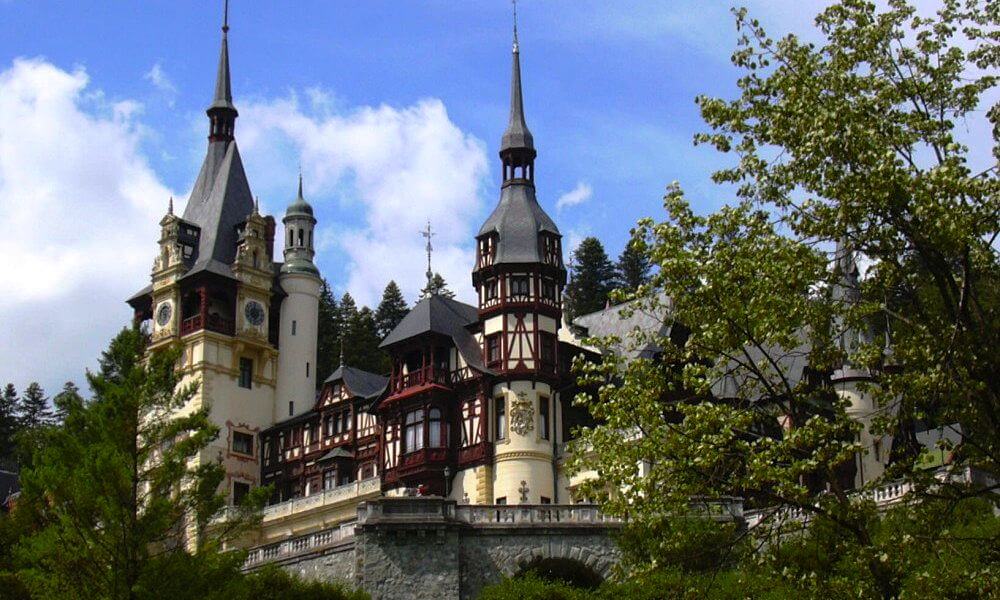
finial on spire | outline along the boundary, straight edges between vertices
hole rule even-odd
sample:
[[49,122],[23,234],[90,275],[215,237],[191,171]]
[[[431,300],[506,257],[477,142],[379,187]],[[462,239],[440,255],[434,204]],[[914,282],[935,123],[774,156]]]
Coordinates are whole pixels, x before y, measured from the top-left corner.
[[433,249],[431,239],[435,235],[432,231],[430,222],[428,219],[426,230],[420,232],[422,236],[426,238],[427,266],[427,270],[425,274],[427,279],[427,285],[428,295],[431,293],[433,280],[433,273],[431,263],[431,258]]
[[254,197],[254,202],[253,213],[255,215],[259,215],[259,195],[258,195]]
[[519,53],[519,47],[517,27],[517,0],[511,0],[513,7],[513,53]]
[[173,215],[173,201],[172,194],[169,198],[168,205],[168,210],[167,214],[169,215]]
[[225,34],[229,31],[228,20],[228,8],[229,0],[224,0],[224,20],[222,28],[223,33]]
[[303,190],[303,177],[302,173],[301,164],[299,165],[298,188],[298,199],[304,199]]

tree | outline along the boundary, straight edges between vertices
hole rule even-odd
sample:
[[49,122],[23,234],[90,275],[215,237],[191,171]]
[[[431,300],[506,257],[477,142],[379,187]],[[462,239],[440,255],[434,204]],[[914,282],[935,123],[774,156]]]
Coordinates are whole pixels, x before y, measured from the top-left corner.
[[422,296],[439,295],[450,298],[453,298],[455,294],[448,289],[446,281],[440,273],[435,273],[433,276],[431,281],[421,291]]
[[385,288],[380,302],[375,312],[375,317],[379,339],[384,338],[399,324],[409,311],[408,307],[399,287],[392,279]]
[[648,255],[641,246],[630,241],[619,256],[616,266],[616,286],[628,292],[633,293],[642,285],[649,281],[649,275],[652,265]]
[[32,430],[52,424],[54,420],[54,415],[49,405],[49,401],[40,385],[36,382],[31,382],[25,390],[20,405],[20,425],[22,429]]
[[339,307],[337,302],[327,281],[324,278],[319,302],[318,317],[317,358],[317,388],[321,387],[323,383],[337,367],[339,363],[340,343],[342,328]]
[[55,415],[55,421],[62,424],[71,407],[83,404],[84,400],[79,392],[79,388],[73,382],[69,381],[64,384],[63,390],[53,398],[53,404],[56,408]]
[[375,315],[369,307],[363,307],[359,310],[353,298],[349,293],[345,293],[341,301],[341,317],[343,321],[343,327],[342,332],[344,363],[353,367],[377,373],[383,373],[388,371],[388,358],[379,348],[380,338],[377,331]]
[[13,459],[15,447],[15,435],[18,430],[19,401],[14,384],[8,383],[0,396],[0,464]]
[[37,526],[19,539],[15,552],[19,578],[36,597],[114,598],[205,597],[239,573],[240,555],[218,550],[257,519],[257,509],[268,490],[261,488],[253,491],[245,502],[221,521],[215,520],[225,506],[225,496],[218,492],[225,475],[221,465],[202,454],[220,430],[209,421],[209,406],[181,414],[198,389],[198,382],[181,385],[176,365],[181,353],[178,347],[146,354],[147,336],[139,329],[125,329],[114,339],[100,361],[100,372],[87,374],[94,398],[87,402],[65,402],[66,417],[63,426],[40,429],[29,466],[21,472],[22,494],[17,510],[33,511]]
[[[817,46],[789,36],[775,42],[744,10],[735,11],[741,37],[732,61],[744,71],[737,100],[699,98],[702,114],[713,131],[695,139],[739,156],[736,166],[715,174],[716,181],[737,184],[738,202],[712,215],[696,216],[677,185],[667,191],[665,222],[642,221],[634,236],[657,268],[645,295],[628,308],[660,315],[670,334],[637,333],[623,343],[654,343],[664,351],[658,359],[626,362],[609,352],[600,365],[579,365],[585,382],[602,386],[597,394],[580,398],[602,424],[582,432],[571,458],[577,468],[599,471],[600,477],[583,486],[583,494],[606,500],[605,511],[628,516],[633,530],[658,531],[666,516],[690,511],[690,497],[742,497],[747,507],[788,507],[810,516],[805,537],[789,536],[780,511],[771,512],[749,533],[775,554],[749,551],[744,566],[775,561],[774,578],[809,594],[896,597],[928,578],[918,568],[951,569],[943,580],[977,580],[981,561],[945,564],[913,560],[915,534],[935,554],[973,555],[978,547],[997,543],[987,535],[961,537],[944,518],[980,496],[996,506],[991,486],[946,479],[920,468],[921,452],[913,434],[916,422],[953,429],[958,436],[946,474],[973,467],[995,478],[1000,474],[1000,353],[996,353],[1000,325],[997,203],[1000,187],[996,168],[972,172],[967,148],[955,139],[955,125],[981,107],[994,125],[994,156],[999,158],[1000,106],[978,107],[996,84],[998,8],[978,1],[948,1],[935,18],[922,18],[900,0],[883,9],[859,0],[843,0],[824,10],[815,21],[825,40]],[[865,487],[904,477],[925,504],[901,506],[883,517],[870,500],[850,489],[854,456],[873,451],[855,441],[862,428],[831,384],[830,372],[844,364],[876,373],[879,382],[866,390],[880,407],[870,432],[895,437],[892,459],[884,475]],[[845,281],[823,250],[835,245],[864,255],[873,265],[848,294],[834,293]],[[655,571],[677,540],[669,536],[653,541],[630,566],[634,574]],[[720,538],[713,551],[738,555],[738,535]],[[997,589],[995,559],[986,559],[985,589]],[[803,377],[794,377],[793,363],[810,365]],[[920,528],[889,527],[896,521],[918,523]],[[625,445],[622,432],[642,432]],[[863,335],[878,326],[883,336]],[[841,343],[850,333],[859,343]]]
[[566,289],[567,303],[567,320],[605,308],[610,292],[615,288],[615,268],[608,257],[601,242],[596,237],[587,237],[582,240],[580,244],[573,252],[571,258],[572,269],[569,282]]

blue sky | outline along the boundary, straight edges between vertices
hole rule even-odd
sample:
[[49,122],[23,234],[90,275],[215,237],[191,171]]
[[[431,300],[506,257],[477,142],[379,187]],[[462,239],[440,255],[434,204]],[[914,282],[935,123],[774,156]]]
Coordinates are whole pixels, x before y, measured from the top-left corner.
[[[429,218],[438,232],[435,264],[462,299],[471,298],[472,237],[499,197],[498,141],[507,121],[510,76],[511,6],[507,0],[417,1],[370,0],[365,2],[232,0],[230,42],[237,134],[251,184],[265,211],[279,216],[293,195],[299,163],[320,223],[318,264],[338,295],[348,290],[362,303],[373,303],[389,278],[396,279],[414,301],[424,269],[418,228]],[[0,0],[0,251],[4,281],[16,282],[0,301],[0,382],[38,380],[53,393],[67,378],[80,382],[110,337],[130,318],[124,299],[147,282],[160,220],[171,194],[183,206],[204,153],[209,103],[218,55],[222,1],[148,0],[141,2]],[[699,94],[734,96],[737,73],[728,62],[737,35],[727,3],[691,1],[522,0],[519,5],[523,79],[527,118],[539,151],[536,180],[539,198],[572,247],[584,235],[598,235],[614,258],[638,217],[661,215],[661,197],[666,184],[678,179],[701,211],[713,210],[729,199],[729,192],[710,183],[709,174],[730,159],[691,145],[692,136],[703,128],[693,99]],[[750,1],[749,8],[775,33],[806,32],[822,1]]]

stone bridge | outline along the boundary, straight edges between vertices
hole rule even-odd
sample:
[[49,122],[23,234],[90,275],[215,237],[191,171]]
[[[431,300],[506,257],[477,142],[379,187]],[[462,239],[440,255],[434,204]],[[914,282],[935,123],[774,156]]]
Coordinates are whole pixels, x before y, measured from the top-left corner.
[[594,505],[462,505],[440,498],[402,498],[380,498],[359,504],[357,521],[251,550],[245,567],[251,570],[271,561],[310,580],[340,581],[367,590],[375,600],[403,598],[457,600],[474,599],[483,587],[532,568],[568,575],[584,583],[597,583],[608,576],[619,555],[610,534],[621,526],[619,521],[604,516]]

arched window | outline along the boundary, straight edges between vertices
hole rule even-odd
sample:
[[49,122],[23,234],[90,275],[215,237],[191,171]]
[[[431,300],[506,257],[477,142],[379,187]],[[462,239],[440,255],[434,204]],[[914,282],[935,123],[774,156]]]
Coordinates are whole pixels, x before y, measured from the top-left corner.
[[288,246],[293,246],[294,244],[294,231],[293,229],[289,229],[288,234]]
[[405,423],[404,451],[411,452],[424,448],[424,411],[420,409],[406,413]]
[[304,231],[301,227],[299,230],[298,228],[298,245],[303,247],[304,243]]
[[429,428],[428,433],[429,437],[428,444],[430,448],[438,448],[446,446],[447,436],[444,428],[444,424],[441,417],[441,411],[435,407],[429,410],[428,426]]

